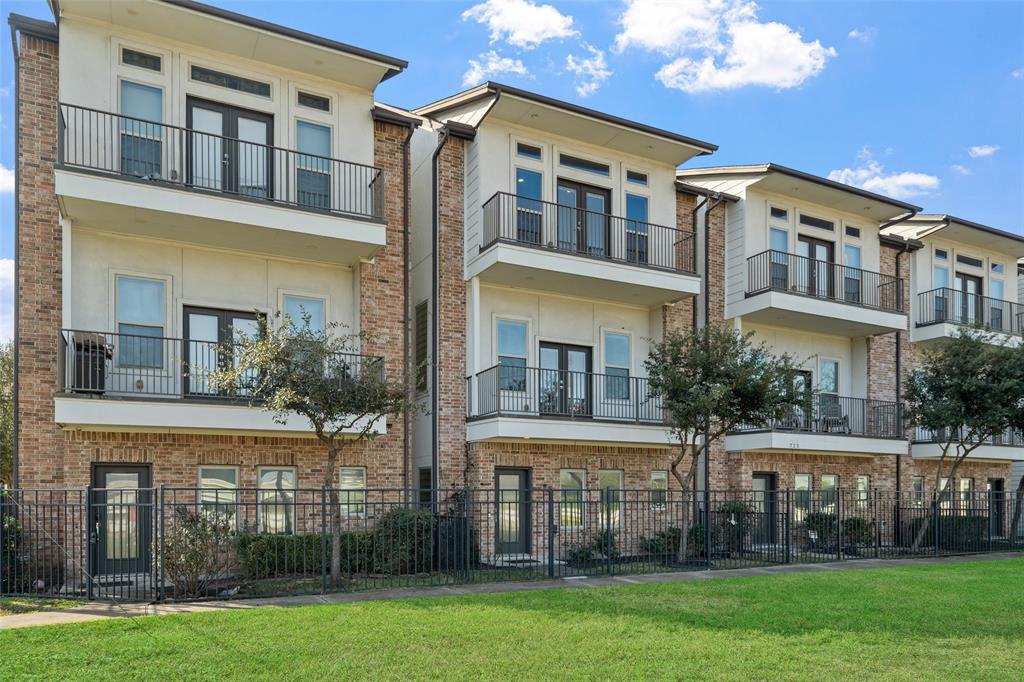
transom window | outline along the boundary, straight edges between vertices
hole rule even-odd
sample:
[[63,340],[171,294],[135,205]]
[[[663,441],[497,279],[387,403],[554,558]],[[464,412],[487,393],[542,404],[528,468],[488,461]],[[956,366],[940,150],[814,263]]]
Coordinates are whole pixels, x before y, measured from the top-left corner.
[[160,56],[146,53],[126,47],[121,50],[121,60],[123,64],[134,66],[158,72],[162,71],[162,60]]
[[630,336],[626,334],[607,332],[604,338],[604,359],[606,379],[605,384],[605,398],[610,399],[628,400],[630,396],[631,340]]
[[648,183],[648,175],[637,171],[627,170],[626,176],[627,182],[646,186]]
[[1004,265],[1001,263],[991,262],[991,271],[994,273],[1004,273]]
[[202,82],[250,94],[266,97],[270,97],[271,93],[270,84],[247,78],[218,71],[204,67],[192,65],[191,70],[191,80]]
[[935,259],[937,260],[944,261],[948,260],[948,251],[941,249],[935,249]]
[[820,218],[804,214],[800,214],[799,220],[802,225],[830,231],[834,231],[835,227],[834,222]]
[[560,154],[559,159],[560,165],[566,167],[606,176],[610,176],[610,166],[597,162],[566,154]]
[[298,328],[306,328],[317,333],[324,333],[326,326],[326,308],[324,299],[293,295],[284,295],[284,313],[291,324]]
[[163,338],[165,334],[165,284],[164,280],[125,276],[116,276],[116,301],[118,341],[118,362],[121,366],[151,368],[163,368]]
[[966,265],[972,267],[980,268],[983,267],[983,261],[980,259],[964,255],[957,255],[956,259],[958,264]]
[[258,506],[259,528],[261,533],[280,534],[291,534],[295,532],[295,492],[297,487],[296,470],[290,467],[261,467],[259,471],[258,486]]
[[861,229],[856,227],[850,226],[845,226],[845,235],[856,238],[860,238],[861,234]]
[[297,94],[297,103],[302,106],[327,112],[330,112],[330,98],[306,92],[300,91]]
[[788,222],[788,210],[772,206],[770,209],[770,215],[772,219],[784,221]]
[[584,526],[585,512],[584,500],[585,492],[586,471],[579,469],[561,469],[560,474],[560,526],[568,528],[578,528]]
[[526,369],[528,357],[528,326],[526,322],[510,320],[498,320],[496,325],[497,337],[497,350],[501,390],[518,391],[526,391]]
[[348,517],[361,517],[365,516],[366,496],[366,467],[343,467],[339,469],[340,506],[342,515]]
[[542,160],[542,151],[541,147],[520,142],[516,147],[518,156],[535,160]]

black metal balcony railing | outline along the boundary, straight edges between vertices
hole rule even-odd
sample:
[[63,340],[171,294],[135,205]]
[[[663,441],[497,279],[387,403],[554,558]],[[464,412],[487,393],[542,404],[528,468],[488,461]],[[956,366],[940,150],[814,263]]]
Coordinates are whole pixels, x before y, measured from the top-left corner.
[[472,418],[500,416],[531,417],[545,417],[565,419],[593,419],[658,424],[664,422],[661,397],[650,392],[647,378],[542,368],[496,365],[467,379],[468,416]]
[[[231,393],[214,385],[211,374],[218,368],[230,365],[234,360],[230,351],[217,342],[143,335],[85,331],[65,329],[61,331],[58,374],[59,390],[65,394],[88,395],[112,398],[149,399],[181,399],[246,400],[246,389],[242,385]],[[364,372],[384,372],[384,358],[351,354],[337,354],[334,358],[335,365],[324,369],[342,376],[356,376]]]
[[481,251],[500,241],[553,250],[564,253],[644,267],[689,273],[695,272],[695,240],[692,232],[544,201],[523,198],[499,191],[483,205],[483,238]]
[[378,221],[384,220],[384,172],[376,167],[223,136],[73,105],[61,104],[59,113],[58,156],[60,165],[121,176],[174,187],[213,193],[296,208]]
[[829,394],[814,394],[809,400],[807,406],[791,407],[782,419],[768,425],[747,425],[737,429],[736,433],[775,431],[784,431],[821,434],[834,434],[899,439],[905,439],[902,422],[902,406],[896,402],[840,396]]
[[748,258],[748,285],[746,293],[748,297],[768,291],[779,291],[869,308],[897,312],[904,312],[903,280],[896,277],[779,251],[769,250]]
[[948,323],[979,327],[990,331],[1016,335],[1024,335],[1024,305],[949,288],[938,288],[918,294],[917,325],[924,326],[940,323]]
[[[986,440],[985,444],[989,445],[1024,448],[1024,432],[1010,430]],[[937,432],[917,426],[913,431],[912,442],[917,443],[930,443],[945,444],[951,433],[943,431]],[[961,440],[962,435],[959,430],[952,434],[954,445]]]

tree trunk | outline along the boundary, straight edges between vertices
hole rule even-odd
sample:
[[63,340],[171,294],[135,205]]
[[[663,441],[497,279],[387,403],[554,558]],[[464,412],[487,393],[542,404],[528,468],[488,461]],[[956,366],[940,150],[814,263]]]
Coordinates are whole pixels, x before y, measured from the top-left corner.
[[1016,489],[1016,498],[1013,518],[1011,523],[1009,539],[1012,546],[1018,536],[1022,514],[1024,511],[1024,477],[1022,477]]
[[341,566],[341,524],[340,501],[338,493],[338,488],[335,482],[335,475],[338,456],[338,450],[333,441],[328,441],[328,457],[324,483],[325,488],[329,491],[331,527],[331,544],[330,575],[332,584],[337,585],[340,580]]
[[954,480],[960,465],[971,450],[969,449],[960,454],[956,455],[952,466],[947,477],[947,481],[945,491],[939,491],[939,483],[942,478],[942,460],[940,459],[935,478],[933,501],[932,500],[931,512],[920,526],[912,544],[911,550],[916,552],[926,536],[935,515],[936,507],[940,503],[943,492],[947,491],[952,501]]
[[[683,495],[682,503],[683,513],[681,532],[681,537],[678,560],[682,562],[686,561],[688,556],[689,514],[690,504],[685,495],[691,490],[690,482],[695,480],[696,465],[698,454],[695,443],[691,445],[683,445],[681,454],[673,459],[670,465],[671,472],[681,487]],[[678,467],[688,450],[693,453],[690,466],[685,478],[680,474]],[[705,528],[705,545],[706,547],[707,528]]]

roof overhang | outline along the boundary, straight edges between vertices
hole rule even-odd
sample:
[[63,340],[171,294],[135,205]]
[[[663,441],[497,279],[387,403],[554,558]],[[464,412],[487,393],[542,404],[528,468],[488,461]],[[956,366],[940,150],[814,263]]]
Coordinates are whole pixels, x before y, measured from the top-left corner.
[[58,41],[59,34],[56,24],[52,22],[38,19],[14,13],[11,13],[8,18],[8,24],[14,30],[24,35],[28,35],[46,40],[55,42]]
[[942,214],[920,214],[906,221],[907,225],[913,228],[918,239],[936,236],[945,239],[1008,255],[1018,259],[1024,258],[1024,236],[1002,230],[953,216]]
[[680,171],[676,176],[683,182],[695,182],[718,179],[748,177],[750,186],[756,186],[759,190],[792,197],[808,202],[823,205],[837,210],[859,215],[879,223],[890,221],[921,211],[920,207],[852,186],[772,163],[752,165],[688,169]]
[[488,117],[551,134],[578,140],[617,151],[674,165],[678,165],[698,155],[710,154],[717,150],[716,145],[535,93],[510,86],[489,82],[482,85],[414,110],[418,114],[444,122],[450,113],[476,103],[480,104],[479,113],[473,120],[461,122],[477,127]]
[[136,0],[132,2],[113,0],[52,0],[57,19],[73,17],[89,19],[208,48],[212,47],[221,52],[371,90],[382,81],[404,70],[407,65],[406,61],[190,0]]

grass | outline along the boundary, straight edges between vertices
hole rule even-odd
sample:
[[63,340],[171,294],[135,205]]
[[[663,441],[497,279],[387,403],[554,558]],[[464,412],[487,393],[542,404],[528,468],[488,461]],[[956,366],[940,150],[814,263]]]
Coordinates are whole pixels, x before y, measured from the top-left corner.
[[0,631],[5,679],[121,679],[128,670],[134,679],[421,679],[639,679],[947,679],[1024,680],[1024,559],[704,581],[371,602],[292,608],[242,610]]
[[58,611],[82,605],[84,602],[66,599],[51,599],[20,597],[0,597],[0,617],[5,616],[39,612]]

